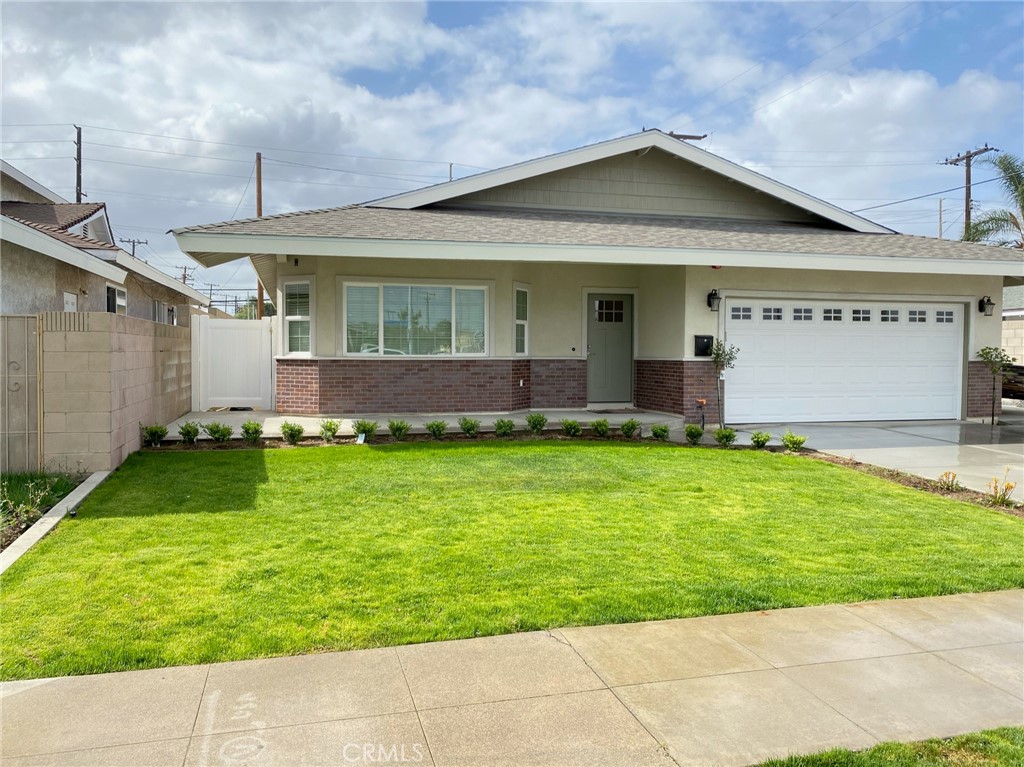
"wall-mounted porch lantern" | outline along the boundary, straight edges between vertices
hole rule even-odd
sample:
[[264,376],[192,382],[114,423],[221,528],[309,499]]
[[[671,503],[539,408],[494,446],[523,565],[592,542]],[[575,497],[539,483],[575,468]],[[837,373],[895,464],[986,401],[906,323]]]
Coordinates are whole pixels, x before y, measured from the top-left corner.
[[717,289],[713,289],[707,296],[707,306],[714,312],[718,312],[720,307],[721,297]]
[[978,311],[986,316],[992,316],[995,305],[990,296],[985,296],[978,301]]

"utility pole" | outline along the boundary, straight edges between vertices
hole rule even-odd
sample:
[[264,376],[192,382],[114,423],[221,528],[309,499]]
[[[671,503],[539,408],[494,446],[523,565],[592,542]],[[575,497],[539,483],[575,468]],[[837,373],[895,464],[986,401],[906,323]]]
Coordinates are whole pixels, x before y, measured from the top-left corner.
[[[256,154],[256,213],[257,217],[262,217],[263,213],[262,200],[262,154],[258,151]],[[256,319],[263,319],[263,314],[264,293],[262,283],[257,275]]]
[[191,275],[199,267],[192,267],[182,266],[181,282],[187,285]]
[[82,128],[76,125],[75,127],[76,131],[76,202],[81,204],[83,195],[82,188]]
[[965,235],[969,231],[971,222],[971,177],[972,161],[974,157],[980,156],[989,152],[1000,151],[996,148],[990,147],[986,144],[981,148],[967,151],[953,158],[946,158],[943,164],[950,165],[959,165],[963,163],[965,167],[965,196],[964,219],[964,231]]
[[940,197],[938,200],[938,238],[941,239],[943,238],[943,199]]
[[134,259],[136,252],[136,246],[142,244],[148,245],[148,240],[143,240],[130,238],[126,239],[124,238],[120,238],[119,241],[123,243],[131,244],[131,255]]

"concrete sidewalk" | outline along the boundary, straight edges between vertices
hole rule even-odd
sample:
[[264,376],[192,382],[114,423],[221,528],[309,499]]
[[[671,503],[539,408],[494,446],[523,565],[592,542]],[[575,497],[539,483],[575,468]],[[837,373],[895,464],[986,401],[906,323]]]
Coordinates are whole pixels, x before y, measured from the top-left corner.
[[791,753],[810,753],[834,747],[864,748],[884,740],[917,740],[1024,722],[1024,590],[806,608],[725,616],[560,630],[371,650],[0,684],[2,758],[7,767],[34,765],[298,765],[393,764],[478,765],[744,765]]

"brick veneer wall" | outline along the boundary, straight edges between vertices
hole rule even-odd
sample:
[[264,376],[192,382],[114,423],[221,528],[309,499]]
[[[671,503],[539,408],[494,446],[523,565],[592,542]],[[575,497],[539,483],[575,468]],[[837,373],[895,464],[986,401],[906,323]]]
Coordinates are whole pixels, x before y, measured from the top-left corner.
[[[993,395],[993,376],[983,362],[971,360],[968,364],[967,404],[967,418],[986,418],[991,416]],[[997,416],[1001,413],[1001,397],[996,395],[995,412]]]
[[[372,359],[277,359],[276,408],[280,413],[322,414],[503,411],[537,407],[533,382],[536,360],[458,359],[433,359]],[[545,405],[553,407],[576,407],[574,403]],[[558,378],[555,374],[545,370],[545,380]]]
[[587,362],[583,359],[561,359],[553,360],[535,359],[531,361],[532,375],[532,408],[585,408],[587,404]]
[[696,399],[706,399],[705,416],[707,422],[717,422],[717,395],[715,383],[716,376],[713,364],[707,360],[635,360],[635,403],[638,408],[681,414],[689,422],[697,422],[701,418]]

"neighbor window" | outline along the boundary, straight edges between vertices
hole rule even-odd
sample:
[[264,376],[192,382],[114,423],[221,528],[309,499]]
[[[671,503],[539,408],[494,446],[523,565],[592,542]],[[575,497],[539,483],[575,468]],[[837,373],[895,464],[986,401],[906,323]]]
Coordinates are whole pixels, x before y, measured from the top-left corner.
[[111,285],[106,286],[106,312],[123,315],[127,315],[127,296],[126,289]]
[[382,285],[350,284],[345,286],[345,319],[346,353],[388,356],[415,355],[481,355],[486,353],[486,289],[482,287],[455,287],[451,286],[386,284]]
[[311,341],[312,335],[311,304],[311,283],[307,281],[300,282],[288,282],[283,285],[284,301],[284,318],[285,354],[310,354],[312,347]]
[[514,349],[516,355],[527,355],[529,348],[529,289],[516,287],[514,291],[515,304]]

